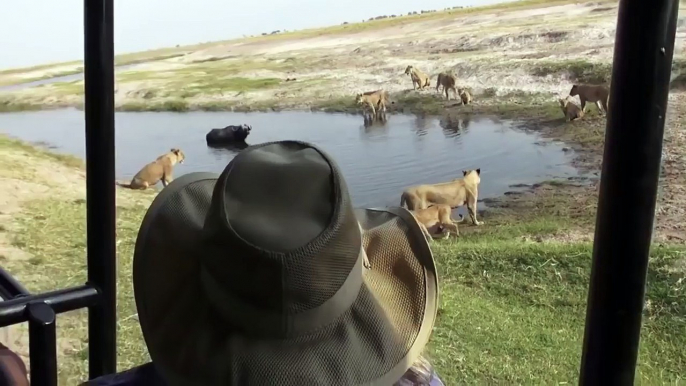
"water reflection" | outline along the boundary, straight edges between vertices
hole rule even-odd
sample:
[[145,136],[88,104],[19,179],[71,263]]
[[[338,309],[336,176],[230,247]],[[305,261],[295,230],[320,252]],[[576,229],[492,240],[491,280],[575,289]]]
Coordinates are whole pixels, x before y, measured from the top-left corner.
[[385,127],[388,120],[385,112],[381,112],[376,118],[370,114],[369,115],[365,114],[363,114],[363,119],[365,129],[366,128],[370,128],[375,126],[380,127]]
[[444,135],[448,138],[457,137],[464,134],[468,133],[471,120],[471,114],[467,114],[459,116],[455,116],[451,114],[447,114],[439,121],[439,125],[442,127]]
[[226,152],[237,153],[246,148],[250,145],[245,142],[235,142],[237,143],[219,145],[213,144],[207,144],[208,148],[209,148],[218,152]]
[[424,115],[417,115],[414,120],[414,125],[413,130],[417,136],[422,136],[426,135],[434,119],[428,118]]
[[376,138],[377,137],[384,137],[388,135],[389,125],[387,120],[375,120],[364,117],[364,122],[360,129],[360,138],[364,141]]

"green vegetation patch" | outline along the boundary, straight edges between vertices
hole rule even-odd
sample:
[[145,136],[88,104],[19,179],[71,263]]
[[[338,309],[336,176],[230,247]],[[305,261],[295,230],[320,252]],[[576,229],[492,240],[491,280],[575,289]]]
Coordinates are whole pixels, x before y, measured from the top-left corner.
[[[81,158],[70,155],[47,150],[10,137],[0,133],[0,149],[19,150],[35,158],[46,159],[59,162],[59,163],[69,167],[80,168],[85,167],[85,163]],[[6,159],[2,166],[7,168],[9,164]]]
[[[463,236],[457,240],[439,241],[432,244],[440,272],[441,298],[439,317],[430,345],[429,355],[447,384],[552,384],[557,381],[575,383],[577,379],[592,247],[587,243],[530,242],[523,238],[554,234],[575,225],[563,217],[542,214],[539,218],[522,218],[512,222],[508,216],[497,217],[486,215],[483,227],[462,224]],[[34,292],[80,284],[85,281],[85,205],[84,201],[39,200],[27,205],[19,220],[18,231],[12,235],[14,244],[33,254],[30,260],[10,262],[7,268],[16,275]],[[646,312],[638,370],[638,379],[655,384],[674,383],[686,370],[686,334],[674,334],[686,330],[686,285],[671,268],[684,254],[684,249],[656,245],[652,251],[647,293],[649,304]],[[129,368],[149,360],[137,320],[131,280],[131,266],[136,234],[146,208],[141,206],[117,207],[118,264],[119,368]],[[85,313],[66,320],[61,315],[63,335],[84,343],[81,349],[69,354],[61,363],[60,379],[70,385],[86,378],[87,367],[84,355],[87,344]]]
[[535,65],[531,68],[530,73],[535,76],[542,76],[568,74],[570,80],[580,83],[601,84],[610,82],[611,78],[612,63],[595,63],[582,60],[571,60],[567,61],[537,61]]
[[[441,274],[441,304],[438,323],[431,340],[432,358],[448,384],[542,384],[577,383],[583,336],[592,247],[589,243],[539,243],[522,241],[522,236],[530,234],[531,227],[544,235],[562,223],[544,222],[505,226],[496,231],[472,235],[453,242],[437,242],[433,247]],[[686,331],[686,284],[680,279],[684,275],[670,272],[672,265],[684,256],[684,249],[656,246],[652,250],[646,299],[648,306],[644,318],[636,380],[644,384],[675,384],[686,372],[686,334],[675,334],[675,331]]]

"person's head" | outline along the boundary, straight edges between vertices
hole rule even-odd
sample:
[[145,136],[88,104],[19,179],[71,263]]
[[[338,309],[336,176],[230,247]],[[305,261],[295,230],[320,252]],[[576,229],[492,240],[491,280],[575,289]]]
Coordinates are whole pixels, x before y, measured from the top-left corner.
[[153,201],[140,228],[134,256],[134,291],[142,330],[151,358],[162,375],[173,384],[213,385],[226,384],[321,385],[330,384],[392,385],[406,373],[409,363],[415,363],[430,336],[437,310],[437,279],[432,253],[412,213],[402,208],[353,209],[345,180],[335,162],[319,148],[303,142],[284,141],[248,147],[236,156],[219,176],[209,173],[191,173],[173,180]]

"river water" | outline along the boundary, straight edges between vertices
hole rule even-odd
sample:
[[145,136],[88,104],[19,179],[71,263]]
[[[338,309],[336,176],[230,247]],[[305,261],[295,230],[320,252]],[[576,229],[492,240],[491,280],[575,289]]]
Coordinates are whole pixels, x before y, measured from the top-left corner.
[[[463,176],[460,170],[481,168],[480,199],[499,196],[516,184],[528,184],[547,179],[578,176],[578,171],[571,165],[572,151],[563,151],[563,144],[541,139],[537,134],[518,129],[511,122],[479,117],[448,120],[440,117],[423,117],[411,115],[390,115],[385,125],[366,126],[361,116],[341,114],[298,112],[241,113],[225,112],[122,112],[116,114],[116,173],[118,179],[129,179],[144,165],[171,148],[180,147],[187,157],[184,163],[175,167],[174,177],[194,171],[220,172],[240,149],[211,149],[206,146],[205,135],[211,128],[246,123],[254,127],[247,140],[249,144],[288,139],[304,140],[319,145],[334,158],[341,168],[356,206],[375,206],[398,205],[403,188],[417,184],[442,182]],[[85,157],[84,112],[73,109],[0,114],[0,132],[31,142],[46,143],[58,151]]]

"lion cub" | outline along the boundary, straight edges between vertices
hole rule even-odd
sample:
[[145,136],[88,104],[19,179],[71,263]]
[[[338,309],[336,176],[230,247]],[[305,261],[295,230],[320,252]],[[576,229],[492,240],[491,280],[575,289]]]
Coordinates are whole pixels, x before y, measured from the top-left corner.
[[577,106],[574,102],[570,100],[569,95],[568,97],[559,99],[560,106],[563,113],[567,122],[573,121],[578,119],[583,118],[584,114],[583,110]]
[[133,178],[129,184],[124,184],[117,182],[116,184],[123,187],[134,189],[144,190],[156,184],[161,181],[165,187],[173,180],[172,173],[174,164],[183,163],[185,159],[185,154],[179,149],[173,147],[170,151],[160,156],[154,161],[144,166]]
[[458,92],[460,96],[463,105],[465,105],[470,104],[472,101],[472,97],[470,93],[465,89],[459,89]]
[[601,114],[606,114],[609,100],[609,90],[607,87],[600,85],[578,85],[574,84],[570,91],[569,96],[579,96],[581,104],[581,110],[584,111],[585,109],[586,102],[595,102]]
[[447,100],[450,100],[449,94],[449,90],[453,90],[454,95],[457,97],[458,93],[455,86],[457,80],[455,74],[443,72],[438,74],[437,78],[436,91],[439,92],[439,86],[443,86],[443,89],[445,93]]
[[376,117],[381,113],[385,114],[386,110],[386,104],[388,100],[388,93],[384,90],[376,90],[374,91],[370,91],[356,95],[356,99],[355,100],[357,105],[361,105],[363,109],[367,109],[371,110],[371,116]]
[[430,241],[441,236],[445,239],[449,238],[451,231],[455,236],[459,236],[459,230],[457,224],[464,221],[464,216],[460,215],[460,219],[456,221],[451,218],[452,209],[449,205],[441,204],[436,204],[424,209],[417,209],[411,212],[417,220],[420,227],[427,240]]
[[410,76],[413,84],[413,90],[419,88],[420,90],[430,86],[430,79],[428,75],[427,75],[417,68],[416,68],[409,64],[406,69],[404,74]]

